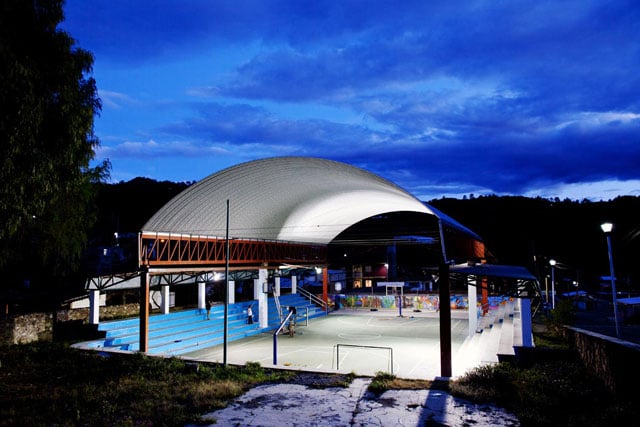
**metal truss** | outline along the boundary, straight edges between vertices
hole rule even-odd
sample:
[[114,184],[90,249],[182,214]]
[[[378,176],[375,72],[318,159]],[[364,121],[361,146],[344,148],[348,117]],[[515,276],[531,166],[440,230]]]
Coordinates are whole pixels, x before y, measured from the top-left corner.
[[[165,233],[143,233],[139,234],[139,265],[150,267],[224,266],[226,262],[226,240],[222,238],[203,236]],[[233,267],[246,266],[262,267],[279,265],[285,263],[292,263],[310,265],[322,265],[327,263],[327,245],[272,241],[237,239],[229,239],[229,265]]]

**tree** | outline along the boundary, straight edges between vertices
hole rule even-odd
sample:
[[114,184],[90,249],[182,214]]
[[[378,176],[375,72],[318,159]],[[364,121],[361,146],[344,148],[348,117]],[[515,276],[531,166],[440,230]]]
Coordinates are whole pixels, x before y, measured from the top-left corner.
[[92,224],[92,184],[109,176],[109,161],[95,167],[89,167],[99,143],[93,131],[93,121],[101,106],[94,79],[90,75],[94,61],[91,53],[77,47],[69,34],[57,28],[64,18],[62,0],[4,0],[0,8],[0,270],[5,284],[8,278],[14,282],[34,278],[37,274],[62,278],[74,271],[86,241],[87,230]]

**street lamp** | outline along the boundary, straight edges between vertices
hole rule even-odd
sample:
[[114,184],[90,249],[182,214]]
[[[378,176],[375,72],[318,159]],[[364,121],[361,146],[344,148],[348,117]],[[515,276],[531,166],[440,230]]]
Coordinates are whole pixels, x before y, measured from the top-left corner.
[[605,233],[607,241],[608,252],[611,284],[614,316],[616,335],[619,339],[620,335],[620,332],[618,320],[617,305],[617,296],[615,280],[613,258],[612,254],[611,239],[611,233],[613,229],[613,224],[609,222],[601,223],[601,230]]
[[551,259],[550,258],[549,263],[551,267],[551,275],[552,293],[551,291],[552,297],[552,309],[555,309],[555,267],[556,263],[557,263],[555,259]]

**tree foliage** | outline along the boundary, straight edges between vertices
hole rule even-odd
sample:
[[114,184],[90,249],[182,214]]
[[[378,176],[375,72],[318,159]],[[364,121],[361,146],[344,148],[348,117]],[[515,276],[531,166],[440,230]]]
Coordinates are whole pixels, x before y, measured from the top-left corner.
[[91,53],[77,47],[70,35],[57,28],[64,18],[61,0],[4,0],[0,7],[0,173],[0,268],[5,278],[24,279],[21,275],[35,275],[37,269],[42,274],[64,276],[73,270],[86,242],[86,234],[92,218],[92,184],[107,176],[109,168],[108,161],[96,167],[89,167],[99,142],[93,131],[93,121],[101,106],[94,79],[90,75],[94,61]]

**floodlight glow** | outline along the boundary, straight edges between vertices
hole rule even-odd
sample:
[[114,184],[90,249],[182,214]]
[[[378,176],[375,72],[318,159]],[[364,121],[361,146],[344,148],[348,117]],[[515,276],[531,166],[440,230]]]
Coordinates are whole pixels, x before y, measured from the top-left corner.
[[549,263],[551,266],[555,266],[557,262],[556,261],[555,259],[551,259],[550,258]]
[[609,222],[606,222],[601,224],[601,228],[604,233],[609,233],[611,232],[613,228],[613,224]]

